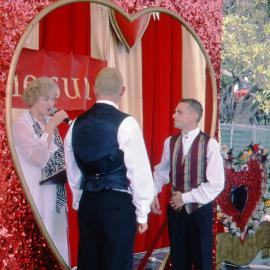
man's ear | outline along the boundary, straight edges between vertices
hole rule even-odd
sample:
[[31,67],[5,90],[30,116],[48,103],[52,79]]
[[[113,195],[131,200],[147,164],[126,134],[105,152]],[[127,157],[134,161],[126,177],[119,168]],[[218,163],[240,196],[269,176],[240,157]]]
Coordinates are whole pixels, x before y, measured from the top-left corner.
[[198,115],[194,110],[192,113],[192,116],[195,122],[198,123]]
[[121,91],[119,97],[122,97],[125,92],[125,86],[123,86]]
[[96,98],[99,98],[99,94],[96,90],[95,86],[93,86],[94,93]]

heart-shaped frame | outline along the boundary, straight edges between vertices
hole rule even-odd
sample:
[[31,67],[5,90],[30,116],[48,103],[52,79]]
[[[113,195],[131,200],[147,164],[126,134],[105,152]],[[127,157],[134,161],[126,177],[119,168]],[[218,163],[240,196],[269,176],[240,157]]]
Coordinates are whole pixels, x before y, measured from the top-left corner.
[[[224,213],[232,217],[232,219],[240,229],[242,233],[246,231],[246,227],[250,217],[256,210],[263,194],[265,189],[266,177],[263,167],[260,160],[250,160],[247,165],[247,169],[243,171],[236,172],[231,168],[225,168],[226,178],[226,185],[224,190],[218,198],[218,202],[223,212]],[[239,212],[233,205],[231,201],[231,189],[234,187],[239,187],[244,184],[247,188],[247,201],[245,207],[242,212]]]
[[146,14],[138,18],[132,22],[128,21],[125,17],[118,13],[113,10],[111,10],[109,14],[111,23],[119,39],[127,48],[127,49],[131,49],[136,44],[138,40],[140,40],[148,26],[151,14]]
[[132,16],[126,13],[120,8],[114,4],[108,1],[100,0],[93,1],[89,0],[60,0],[50,5],[44,9],[32,20],[20,40],[14,53],[10,67],[7,83],[6,92],[6,120],[8,139],[14,163],[18,174],[28,202],[32,210],[38,226],[45,238],[52,252],[64,269],[69,269],[68,265],[64,261],[48,233],[42,221],[34,201],[27,185],[21,168],[19,163],[11,133],[11,113],[12,89],[16,66],[24,44],[31,32],[41,19],[54,10],[62,6],[78,2],[87,2],[101,4],[115,10],[128,20],[131,22],[144,15],[154,12],[160,12],[165,13],[177,19],[188,31],[193,37],[199,46],[205,58],[211,80],[212,98],[213,102],[212,107],[211,135],[213,136],[216,130],[217,110],[217,91],[215,75],[213,67],[206,50],[195,32],[184,19],[177,14],[164,8],[148,8],[136,13]]

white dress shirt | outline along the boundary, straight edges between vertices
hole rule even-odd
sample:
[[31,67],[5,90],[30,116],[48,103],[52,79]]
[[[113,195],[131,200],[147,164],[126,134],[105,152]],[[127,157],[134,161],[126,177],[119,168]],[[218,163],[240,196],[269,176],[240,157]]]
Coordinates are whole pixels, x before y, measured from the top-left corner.
[[[151,170],[141,130],[136,120],[133,117],[129,116],[121,122],[118,131],[117,138],[119,147],[124,153],[124,160],[127,170],[127,177],[130,182],[130,187],[133,199],[133,203],[136,208],[137,223],[147,223],[147,216],[150,211],[150,204],[152,203],[154,195],[154,188]],[[65,156],[66,168],[69,182],[73,196],[73,208],[78,209],[80,199],[83,191],[80,188],[82,174],[77,165],[74,156],[72,145],[72,135],[73,123],[65,138],[64,147],[65,145]],[[113,106],[117,108],[117,105],[111,101],[103,100],[98,100],[97,103],[105,103]]]
[[[223,190],[225,181],[224,172],[223,159],[220,153],[220,147],[218,143],[214,138],[210,138],[207,148],[207,161],[206,174],[207,182],[203,182],[197,187],[188,192],[182,193],[182,198],[184,203],[193,203],[206,204],[214,200],[217,195]],[[155,166],[154,174],[155,194],[156,196],[162,189],[163,185],[170,182],[169,176],[170,168],[170,141],[171,137],[168,137],[164,143],[164,147],[161,162]],[[194,140],[200,132],[199,127],[186,134],[182,133],[183,155],[185,156],[188,152]]]

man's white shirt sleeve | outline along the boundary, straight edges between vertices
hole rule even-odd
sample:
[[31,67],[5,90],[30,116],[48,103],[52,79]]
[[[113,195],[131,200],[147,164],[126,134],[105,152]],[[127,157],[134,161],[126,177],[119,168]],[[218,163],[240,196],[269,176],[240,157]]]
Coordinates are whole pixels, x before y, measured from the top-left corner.
[[[147,216],[150,211],[150,204],[152,203],[154,195],[154,190],[153,179],[145,145],[144,142],[141,130],[137,122],[133,117],[129,116],[123,120],[119,127],[117,136],[119,147],[124,153],[124,160],[127,170],[127,177],[130,182],[130,186],[133,198],[133,203],[136,208],[137,223],[147,223]],[[67,174],[69,183],[73,196],[73,208],[78,209],[80,199],[83,191],[80,188],[82,174],[77,165],[74,156],[72,145],[72,132],[73,124],[67,134],[65,140],[65,157]]]
[[[212,138],[210,138],[207,149],[207,163],[206,174],[207,182],[203,182],[196,188],[188,192],[182,194],[182,198],[185,203],[195,203],[206,204],[214,200],[217,195],[223,190],[225,181],[223,161],[222,157],[220,153],[220,147],[217,141]],[[169,176],[170,168],[170,137],[165,140],[163,152],[161,162],[155,166],[154,175],[155,195],[162,191],[163,185],[170,182]]]
[[78,210],[79,204],[80,199],[82,194],[82,189],[80,189],[81,181],[82,174],[78,167],[74,157],[74,154],[72,146],[72,133],[73,127],[75,120],[72,125],[70,127],[64,141],[65,157],[65,162],[68,180],[72,193],[73,199],[73,203],[72,205],[74,209]]
[[136,208],[136,215],[138,223],[147,223],[147,215],[150,211],[150,204],[152,203],[154,195],[154,188],[152,175],[149,161],[143,137],[141,130],[137,122],[133,117],[129,116],[123,120],[119,127],[118,132],[118,139],[119,147],[124,153],[124,160],[127,170],[127,177],[129,180],[133,198],[133,203]]
[[163,185],[168,184],[170,180],[169,178],[170,166],[170,138],[172,137],[169,137],[165,140],[161,161],[158,165],[155,166],[154,171],[154,182],[155,188],[154,186],[155,196],[162,191],[162,189]]
[[184,203],[193,203],[206,204],[210,202],[215,199],[218,194],[223,190],[225,178],[224,174],[224,170],[223,159],[220,153],[220,147],[217,141],[212,138],[210,138],[207,149],[207,162],[206,175],[207,181],[200,184],[197,188],[193,189],[189,192],[183,193],[182,196]]

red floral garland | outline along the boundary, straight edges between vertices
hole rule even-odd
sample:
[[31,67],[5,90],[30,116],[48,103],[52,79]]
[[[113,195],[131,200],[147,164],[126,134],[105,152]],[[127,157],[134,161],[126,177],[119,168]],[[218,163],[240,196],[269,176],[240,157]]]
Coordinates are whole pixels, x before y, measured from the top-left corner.
[[[250,145],[243,150],[237,157],[232,157],[232,151],[229,151],[225,158],[225,168],[226,182],[224,190],[218,198],[217,202],[220,208],[218,212],[218,218],[228,232],[236,233],[238,229],[238,235],[243,241],[247,235],[250,219],[256,214],[259,205],[265,192],[266,188],[267,175],[266,173],[265,162],[268,162],[268,156],[264,149],[262,149],[258,143],[254,145]],[[247,191],[247,197],[245,205],[241,212],[233,205],[232,198],[232,190],[241,187],[242,185],[246,187]],[[219,226],[219,232],[222,232],[222,226]],[[234,222],[235,226],[231,226]]]

